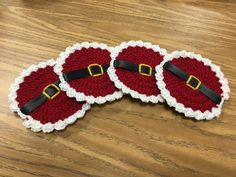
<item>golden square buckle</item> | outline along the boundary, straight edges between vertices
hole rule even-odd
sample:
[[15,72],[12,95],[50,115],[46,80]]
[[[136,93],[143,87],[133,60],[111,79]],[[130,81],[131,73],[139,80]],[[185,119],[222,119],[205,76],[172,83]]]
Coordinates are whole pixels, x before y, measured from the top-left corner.
[[[139,64],[138,68],[139,74],[146,76],[151,76],[152,74],[152,67],[146,64]],[[148,67],[149,69],[149,73],[143,73],[142,71],[142,67]]]
[[[192,75],[191,74],[186,82],[186,85],[193,89],[193,90],[197,90],[200,86],[201,85],[201,81],[196,77]],[[194,79],[198,81],[198,83],[196,87],[195,87],[191,85],[190,84],[191,79]]]
[[[61,91],[59,87],[54,84],[50,84],[46,86],[43,90],[42,94],[43,94],[49,99],[53,99],[59,94],[60,94]],[[58,91],[52,96],[51,96],[46,93],[46,89],[50,88],[48,87],[53,87]]]
[[[90,64],[88,67],[89,74],[94,77],[96,77],[102,75],[104,72],[103,67],[99,64]],[[92,72],[91,67],[93,67],[94,66],[98,66],[100,69],[100,73],[94,74]]]

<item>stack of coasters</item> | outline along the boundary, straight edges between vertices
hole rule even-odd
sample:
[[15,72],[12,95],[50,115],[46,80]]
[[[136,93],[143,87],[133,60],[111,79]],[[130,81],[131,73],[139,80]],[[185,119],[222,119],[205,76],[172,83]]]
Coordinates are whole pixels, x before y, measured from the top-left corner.
[[205,119],[209,120],[220,115],[223,102],[229,98],[229,92],[230,92],[227,79],[224,78],[224,74],[221,72],[220,67],[213,64],[208,58],[204,58],[200,55],[195,54],[191,52],[181,51],[174,51],[173,53],[165,56],[163,62],[158,66],[156,66],[156,75],[157,85],[160,90],[162,95],[170,107],[174,107],[177,112],[184,113],[185,117],[190,117],[199,120]]
[[167,53],[165,49],[161,49],[158,45],[153,45],[149,42],[135,41],[130,41],[128,42],[124,42],[119,45],[113,49],[111,56],[112,58],[108,72],[110,79],[114,82],[116,87],[122,90],[124,93],[129,94],[134,98],[139,99],[143,102],[147,102],[156,103],[164,101],[161,95],[159,90],[156,86],[155,73],[155,67],[159,65],[163,60],[164,57]]
[[113,101],[122,97],[122,92],[115,87],[113,82],[109,78],[107,72],[111,59],[110,56],[111,52],[111,48],[104,44],[92,43],[84,42],[80,44],[76,44],[71,47],[66,48],[66,51],[61,53],[57,61],[57,65],[55,67],[55,71],[59,76],[61,82],[60,86],[63,91],[66,91],[66,94],[70,97],[74,97],[78,101],[86,101],[90,104],[95,104],[93,103],[102,104],[108,101]]
[[56,62],[53,60],[48,60],[48,61],[39,63],[38,65],[31,65],[28,69],[24,70],[20,76],[16,78],[10,89],[9,99],[10,105],[11,110],[19,115],[23,120],[23,125],[35,132],[43,131],[44,132],[50,132],[54,130],[60,130],[64,129],[68,125],[74,123],[78,118],[82,118],[87,110],[91,107],[87,102],[78,102],[74,99],[69,98],[64,92],[60,90],[59,85],[58,75],[54,72],[53,68]]
[[138,99],[145,103],[156,103],[165,101],[169,106],[174,108],[177,112],[183,113],[187,117],[194,118],[198,120],[211,119],[220,115],[224,101],[228,99],[230,91],[227,80],[224,76],[219,67],[214,64],[208,59],[191,52],[182,51],[178,51],[168,54],[165,49],[159,47],[148,42],[136,41],[124,42],[113,48],[104,44],[84,42],[76,44],[62,52],[56,61],[52,59],[35,65],[31,65],[28,69],[24,70],[20,76],[16,78],[10,89],[9,100],[11,110],[19,115],[23,120],[23,125],[35,132],[42,131],[46,133],[56,130],[62,130],[68,125],[73,123],[79,118],[84,116],[86,111],[90,109],[90,104],[101,104],[122,98],[123,94],[129,94],[133,98]]

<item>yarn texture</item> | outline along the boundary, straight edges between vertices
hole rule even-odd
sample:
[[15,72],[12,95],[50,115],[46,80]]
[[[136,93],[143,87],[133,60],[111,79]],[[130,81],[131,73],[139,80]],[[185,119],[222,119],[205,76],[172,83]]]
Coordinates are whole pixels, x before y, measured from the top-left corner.
[[[87,42],[79,43],[67,48],[60,55],[56,61],[52,59],[42,62],[37,65],[32,65],[23,71],[20,76],[16,78],[10,89],[8,97],[11,111],[16,112],[23,120],[23,125],[35,132],[43,131],[45,134],[54,130],[62,130],[68,125],[73,123],[78,119],[83,117],[86,111],[90,109],[90,105],[95,103],[100,104],[122,98],[123,93],[130,94],[132,98],[138,99],[146,103],[156,103],[165,101],[169,106],[174,108],[177,112],[182,113],[187,117],[194,118],[197,120],[209,120],[219,116],[221,112],[224,101],[228,99],[230,91],[228,81],[225,77],[219,66],[213,64],[210,60],[192,52],[180,51],[175,51],[168,55],[166,50],[148,42],[138,41],[123,42],[115,47],[109,47],[105,44],[101,44],[94,42],[91,43]],[[193,76],[203,84],[217,94],[221,96],[217,104],[196,88],[192,88],[177,76],[167,69],[163,68],[167,62],[179,68],[188,74]],[[44,97],[47,100],[27,115],[20,110],[23,106],[31,100],[40,95],[47,86],[54,83],[54,82],[60,80],[59,86],[62,91],[52,99],[48,99]],[[96,77],[90,71],[90,75],[84,71],[86,77],[67,81],[63,78],[63,73],[66,73],[86,68],[91,64],[106,65],[107,71]],[[150,66],[155,72],[155,76],[151,75],[142,75],[136,66],[141,64],[146,67]],[[114,62],[120,60],[126,61],[135,65],[131,65],[132,71],[117,67],[114,67]],[[147,73],[152,70],[146,68],[140,69],[146,69]]]
[[90,108],[89,104],[85,102],[78,102],[74,99],[67,97],[66,93],[62,92],[53,99],[51,100],[49,99],[44,103],[38,107],[32,112],[28,115],[24,115],[19,109],[26,103],[42,93],[43,89],[48,85],[55,82],[58,78],[57,74],[54,72],[53,67],[55,64],[55,60],[47,60],[49,61],[39,63],[38,65],[33,65],[28,68],[22,72],[21,76],[16,78],[15,82],[11,87],[9,97],[10,106],[13,111],[18,113],[24,120],[23,125],[31,129],[36,132],[41,131],[46,132],[50,132],[54,130],[61,130],[65,128],[69,124],[73,123],[77,118],[82,118],[86,110]]
[[141,64],[146,64],[152,67],[153,70],[155,70],[155,66],[160,64],[162,62],[164,57],[167,53],[165,49],[161,49],[158,45],[153,45],[149,43],[141,41],[130,41],[128,42],[124,42],[119,45],[113,49],[111,56],[112,60],[108,72],[110,78],[115,84],[117,88],[121,89],[124,93],[129,94],[134,98],[139,99],[144,102],[149,102],[156,103],[164,101],[160,94],[160,92],[156,85],[156,79],[152,76],[144,76],[137,72],[133,72],[120,68],[114,68],[114,60],[124,60],[138,65]]
[[109,78],[107,72],[105,72],[101,75],[97,77],[91,76],[87,77],[66,82],[63,77],[63,73],[81,69],[86,68],[91,64],[98,64],[102,65],[109,64],[111,59],[110,56],[110,48],[104,44],[92,43],[85,42],[80,44],[76,44],[71,47],[68,47],[65,52],[61,53],[57,61],[57,65],[55,67],[55,71],[59,76],[61,82],[60,86],[62,90],[66,91],[67,95],[70,97],[75,97],[77,101],[86,101],[91,104],[95,103],[102,104],[108,101],[113,101],[122,97],[122,92],[114,86],[114,84]]
[[[157,73],[156,72],[157,85],[160,90],[162,95],[166,100],[169,106],[174,107],[176,111],[184,113],[186,117],[190,117],[195,118],[198,120],[205,119],[211,119],[220,115],[222,106],[224,101],[229,98],[229,91],[228,81],[224,77],[224,75],[221,71],[219,66],[212,64],[210,60],[199,55],[195,54],[191,52],[181,51],[176,51],[164,57],[164,61],[160,65],[156,67]],[[187,86],[185,81],[183,81],[168,70],[163,69],[163,65],[168,62],[178,67],[185,72],[198,78],[202,83],[222,97],[221,103],[217,105],[206,96],[199,91],[191,88]]]

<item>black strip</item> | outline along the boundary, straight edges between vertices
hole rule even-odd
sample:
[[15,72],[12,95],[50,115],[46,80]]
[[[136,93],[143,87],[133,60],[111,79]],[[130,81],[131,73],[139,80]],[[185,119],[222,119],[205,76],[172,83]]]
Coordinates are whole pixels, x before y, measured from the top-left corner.
[[216,93],[205,85],[203,84],[201,84],[199,88],[199,92],[200,91],[204,94],[214,102],[217,104],[220,104],[221,100],[221,96]]
[[164,68],[169,70],[170,71],[174,74],[178,76],[178,77],[184,81],[187,81],[189,77],[189,75],[185,72],[183,71],[179,68],[174,65],[173,65],[168,62],[164,64]]
[[[202,83],[201,83],[198,89],[198,90],[214,102],[214,103],[219,104],[221,101],[221,96],[216,93],[212,90]],[[189,77],[189,75],[176,66],[168,62],[164,64],[164,68],[168,70],[177,76],[184,81],[187,81]],[[198,81],[193,78],[193,79],[190,80],[189,84],[195,88],[198,83]]]
[[[43,94],[41,94],[37,96],[25,104],[24,104],[22,108],[20,109],[23,114],[27,115],[34,111],[37,107],[41,106],[42,104],[48,100],[48,98]],[[52,96],[57,93],[57,90],[53,87],[48,87],[45,91],[48,95]],[[59,87],[60,81],[58,80],[54,82],[54,86],[55,84],[58,88]]]
[[[132,72],[139,72],[139,65],[123,60],[115,60],[114,63],[114,67],[119,68],[125,69]],[[142,67],[141,68],[142,72],[146,74],[149,74],[149,68],[144,66]],[[152,71],[152,76],[155,76],[155,72],[153,68]]]
[[[76,70],[69,72],[63,73],[63,78],[64,76],[65,81],[69,81],[77,79],[86,78],[84,77],[89,77],[90,75],[88,68],[84,68],[82,69]],[[97,74],[101,73],[101,70],[99,66],[93,66],[92,65],[91,70],[93,74]],[[102,65],[103,71],[106,72],[109,66],[109,64],[105,64],[107,65]]]

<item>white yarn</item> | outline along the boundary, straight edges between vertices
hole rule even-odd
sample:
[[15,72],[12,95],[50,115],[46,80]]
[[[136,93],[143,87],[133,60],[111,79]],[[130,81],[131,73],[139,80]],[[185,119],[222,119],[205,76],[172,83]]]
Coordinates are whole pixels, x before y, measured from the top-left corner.
[[157,96],[153,96],[155,95],[148,96],[145,94],[138,93],[137,91],[133,90],[125,85],[122,81],[121,82],[116,74],[116,70],[114,66],[114,62],[119,54],[121,52],[125,49],[129,47],[136,47],[134,46],[144,47],[148,49],[152,49],[155,52],[159,52],[160,54],[160,55],[164,56],[168,53],[167,52],[166,50],[161,48],[157,45],[152,45],[152,44],[148,42],[138,41],[130,41],[128,42],[122,42],[120,45],[113,48],[111,53],[111,57],[112,59],[110,63],[110,67],[108,69],[108,74],[110,78],[115,84],[116,87],[122,90],[125,94],[129,94],[134,98],[139,99],[143,102],[149,102],[153,103],[164,102],[164,100],[160,94]]
[[36,120],[32,117],[30,115],[26,115],[21,112],[19,106],[18,107],[19,104],[16,99],[17,98],[17,94],[16,93],[19,88],[20,84],[23,82],[25,77],[30,75],[31,73],[36,71],[41,68],[44,68],[48,66],[54,66],[56,62],[52,59],[50,59],[45,62],[41,62],[37,65],[32,65],[27,69],[23,70],[23,71],[20,76],[16,78],[14,82],[11,86],[10,88],[10,92],[8,96],[8,99],[10,104],[10,108],[12,112],[16,112],[23,120],[23,125],[27,128],[31,128],[32,131],[36,132],[43,131],[44,133],[48,133],[53,131],[54,130],[60,130],[64,129],[67,125],[74,123],[78,118],[82,118],[84,115],[86,111],[90,109],[90,105],[88,103],[84,103],[82,107],[82,108],[72,115],[63,120],[64,121],[60,120],[54,124],[50,123],[43,124],[39,122],[41,121]]
[[82,92],[78,92],[67,83],[64,78],[62,73],[63,67],[62,67],[66,60],[69,56],[70,54],[76,52],[74,51],[79,50],[83,48],[94,48],[107,49],[110,53],[111,51],[111,47],[109,47],[105,44],[101,44],[94,42],[91,43],[87,42],[82,42],[84,43],[79,43],[72,45],[74,46],[68,47],[66,48],[65,52],[62,52],[57,60],[54,70],[59,76],[59,78],[61,82],[59,86],[60,86],[61,90],[65,91],[68,97],[75,97],[77,101],[86,101],[90,104],[98,103],[96,104],[102,104],[108,101],[114,101],[114,100],[122,98],[123,94],[121,91],[116,91],[112,94],[107,95],[105,96],[101,96],[95,97],[91,95],[90,96],[86,95]]
[[[229,99],[229,95],[230,91],[228,83],[228,79],[224,78],[224,74],[221,72],[220,67],[214,64],[212,64],[210,60],[192,52],[187,52],[183,50],[184,51],[174,51],[173,53],[166,55],[160,65],[156,66],[156,71],[158,71],[155,75],[157,81],[157,85],[161,92],[162,97],[163,96],[167,103],[170,107],[174,107],[177,112],[184,113],[185,116],[188,117],[194,118],[198,120],[202,120],[204,119],[209,120],[219,116],[221,112],[221,110],[224,100],[225,100]],[[172,60],[176,58],[180,58],[181,57],[188,57],[192,59],[197,59],[198,61],[202,61],[205,65],[210,66],[212,71],[216,73],[216,75],[219,79],[219,81],[222,85],[221,88],[223,92],[221,96],[222,96],[222,100],[221,100],[220,104],[218,104],[216,108],[212,108],[212,110],[210,111],[201,112],[200,110],[196,111],[195,111],[191,108],[186,107],[181,103],[177,102],[175,98],[171,96],[169,91],[167,90],[166,85],[164,81],[163,70],[163,65],[167,62]]]

